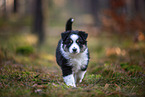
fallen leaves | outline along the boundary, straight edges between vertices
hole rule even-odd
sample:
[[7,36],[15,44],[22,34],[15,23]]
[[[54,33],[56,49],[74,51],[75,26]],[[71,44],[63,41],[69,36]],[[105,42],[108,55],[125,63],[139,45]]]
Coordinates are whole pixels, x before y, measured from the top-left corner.
[[106,48],[106,54],[107,56],[116,55],[120,55],[125,56],[126,55],[126,51],[121,49],[122,48],[116,47],[112,47],[114,48]]
[[116,87],[116,91],[121,92],[121,90],[120,85],[119,87],[116,83],[115,85]]
[[[110,84],[106,83],[104,87],[104,90],[107,95],[118,94],[123,93],[121,91],[121,87],[119,85],[115,84]],[[112,89],[111,90],[111,88],[112,88]],[[114,89],[115,89],[115,90],[114,91]]]
[[35,84],[31,87],[42,89],[45,89],[49,86],[47,85],[41,85]]
[[32,87],[32,92],[39,93],[43,91],[43,89],[47,89],[48,85],[42,85],[34,84]]
[[104,87],[104,90],[107,90],[108,89],[110,84],[108,84],[106,83]]

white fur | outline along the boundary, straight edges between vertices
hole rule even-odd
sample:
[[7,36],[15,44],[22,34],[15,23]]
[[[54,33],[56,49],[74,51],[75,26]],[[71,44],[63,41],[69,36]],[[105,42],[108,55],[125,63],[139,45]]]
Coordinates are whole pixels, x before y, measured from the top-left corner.
[[69,37],[71,38],[73,42],[69,49],[69,52],[72,53],[73,53],[73,49],[77,49],[76,53],[80,53],[80,49],[78,43],[77,45],[76,41],[79,37],[77,36],[79,35],[73,34]]
[[71,75],[70,75],[63,77],[64,81],[66,84],[66,85],[76,87],[75,82],[73,75],[72,73]]
[[73,20],[75,19],[71,19],[71,22],[75,21]]

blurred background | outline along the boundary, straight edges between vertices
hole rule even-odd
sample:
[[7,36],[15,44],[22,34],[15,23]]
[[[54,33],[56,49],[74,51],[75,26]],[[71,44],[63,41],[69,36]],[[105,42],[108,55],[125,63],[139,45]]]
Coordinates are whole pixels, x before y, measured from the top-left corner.
[[[11,49],[17,52],[17,46],[21,46],[30,45],[36,48],[42,48],[40,51],[44,50],[45,51],[54,55],[55,55],[55,49],[57,45],[57,42],[60,38],[60,34],[64,31],[65,27],[66,21],[71,17],[75,19],[73,26],[73,30],[81,30],[85,31],[89,33],[88,44],[92,52],[95,57],[95,59],[101,56],[108,56],[117,54],[120,55],[125,55],[127,51],[121,49],[133,47],[134,48],[141,48],[135,44],[143,44],[145,40],[145,1],[143,0],[72,0],[74,1],[68,0],[20,0],[0,0],[0,35],[1,41],[4,46],[0,48],[7,49]],[[11,47],[7,47],[6,45],[11,45]],[[10,39],[13,38],[13,40]]]
[[[97,95],[107,95],[130,96],[141,96],[145,95],[142,91],[145,91],[144,85],[145,87],[145,0],[0,0],[0,82],[1,96],[5,97],[8,96],[19,96],[21,95],[28,96],[32,95],[36,97],[37,92],[43,92],[43,94],[50,96],[57,96],[61,94],[63,96],[70,95],[83,95],[89,97],[92,93],[92,96]],[[84,31],[89,34],[88,41],[88,46],[90,53],[90,62],[87,71],[86,76],[83,82],[80,86],[79,90],[84,92],[79,92],[75,89],[70,90],[64,85],[62,77],[61,70],[57,64],[55,58],[55,51],[58,42],[61,37],[60,34],[65,31],[65,27],[66,21],[71,17],[75,19],[73,26],[73,30],[80,30]],[[99,78],[102,80],[97,84]],[[93,90],[91,87],[93,83]]]
[[[4,59],[9,59],[10,55],[14,61],[17,55],[19,60],[20,55],[26,55],[30,57],[29,62],[31,58],[34,59],[41,55],[42,59],[51,60],[55,65],[55,49],[61,33],[64,32],[66,21],[71,17],[75,19],[75,21],[73,24],[73,30],[81,30],[86,31],[89,35],[88,42],[88,46],[90,50],[91,54],[91,62],[94,64],[104,64],[104,62],[112,62],[116,64],[120,64],[120,62],[123,62],[131,64],[135,64],[140,65],[144,67],[145,63],[144,56],[145,51],[144,47],[145,39],[145,0],[72,0],[13,0],[0,0],[0,44],[1,54],[0,52],[1,62]],[[40,63],[41,64],[47,64],[48,61],[42,61],[46,63]],[[21,62],[25,62],[22,57]],[[35,63],[39,64],[36,60]]]
[[118,34],[123,36],[126,35],[131,36],[129,35],[134,35],[135,41],[142,40],[144,40],[145,26],[145,1],[143,0],[72,0],[74,1],[68,0],[20,0],[1,0],[0,3],[0,29],[1,35],[9,32],[13,33],[18,32],[25,33],[23,32],[33,33],[38,35],[38,40],[40,43],[44,41],[46,37],[44,36],[47,35],[57,35],[64,31],[65,24],[67,20],[71,17],[75,18],[74,30],[75,29],[77,29],[84,30],[89,33],[90,36],[95,36],[99,34],[105,33],[105,32],[113,34]]
[[[72,0],[28,0],[0,0],[0,36],[1,44],[0,46],[2,54],[1,55],[1,60],[7,57],[10,52],[15,52],[11,54],[24,54],[33,55],[34,53],[45,52],[51,56],[55,61],[55,50],[57,43],[60,38],[60,34],[64,31],[66,22],[70,17],[74,18],[75,20],[73,27],[74,30],[81,30],[86,31],[89,35],[88,41],[88,45],[90,49],[92,57],[91,60],[97,63],[104,57],[113,56],[111,60],[121,59],[130,62],[136,62],[136,64],[144,65],[144,55],[139,55],[139,60],[134,59],[131,61],[132,58],[130,54],[136,53],[133,55],[134,57],[138,54],[144,54],[145,31],[145,0]],[[103,59],[102,63],[106,62]]]

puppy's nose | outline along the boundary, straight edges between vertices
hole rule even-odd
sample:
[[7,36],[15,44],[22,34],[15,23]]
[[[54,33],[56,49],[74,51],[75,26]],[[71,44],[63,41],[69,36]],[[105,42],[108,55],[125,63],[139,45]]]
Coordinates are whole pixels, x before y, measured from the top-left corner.
[[75,48],[72,49],[74,53],[75,52],[78,50]]

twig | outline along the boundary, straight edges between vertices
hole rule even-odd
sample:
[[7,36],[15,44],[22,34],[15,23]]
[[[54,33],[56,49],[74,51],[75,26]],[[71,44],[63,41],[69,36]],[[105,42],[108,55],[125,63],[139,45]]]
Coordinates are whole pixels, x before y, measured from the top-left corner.
[[134,85],[130,92],[131,94],[132,92],[135,87]]

